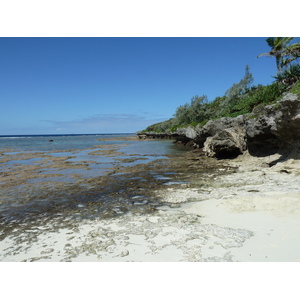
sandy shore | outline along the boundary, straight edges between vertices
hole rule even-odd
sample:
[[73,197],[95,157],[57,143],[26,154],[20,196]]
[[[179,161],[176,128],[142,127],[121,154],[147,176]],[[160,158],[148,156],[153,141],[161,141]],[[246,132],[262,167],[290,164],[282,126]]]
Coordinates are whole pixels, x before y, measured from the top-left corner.
[[[234,261],[255,262],[269,261],[274,262],[293,262],[300,261],[300,162],[291,158],[270,168],[266,166],[266,160],[273,161],[277,159],[277,155],[267,158],[256,158],[246,155],[229,163],[239,167],[238,172],[223,177],[215,184],[215,188],[210,190],[208,195],[204,201],[183,204],[180,210],[189,213],[198,213],[203,215],[201,224],[214,224],[220,228],[227,227],[233,229],[241,229],[250,232],[250,238],[245,239],[240,246],[235,246],[229,249],[230,258]],[[222,252],[221,249],[217,254],[218,258]]]
[[246,154],[234,160],[228,160],[222,164],[238,169],[230,174],[223,173],[216,176],[207,184],[197,185],[197,182],[189,186],[179,185],[157,191],[157,197],[172,205],[160,206],[158,210],[148,214],[140,214],[128,213],[115,218],[84,220],[66,228],[59,228],[54,220],[34,229],[19,229],[18,233],[7,237],[0,242],[0,261],[134,261],[157,261],[161,262],[198,261],[202,262],[223,261],[262,262],[267,261],[300,262],[300,162],[291,158],[272,167],[266,165],[280,157],[275,155],[267,158],[255,158]]

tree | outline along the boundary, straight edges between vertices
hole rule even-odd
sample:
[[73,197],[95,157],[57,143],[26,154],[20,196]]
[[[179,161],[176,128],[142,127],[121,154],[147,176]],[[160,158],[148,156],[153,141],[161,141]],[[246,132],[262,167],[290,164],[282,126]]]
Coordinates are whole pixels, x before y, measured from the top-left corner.
[[288,46],[285,51],[284,53],[284,57],[282,60],[282,66],[283,68],[289,66],[291,62],[292,62],[300,58],[300,43],[295,43],[293,44]]
[[269,53],[263,53],[258,56],[259,57],[263,55],[272,56],[276,58],[277,74],[274,78],[279,82],[289,85],[299,80],[300,65],[296,62],[300,57],[300,43],[289,44],[295,38],[291,37],[270,37],[266,40],[271,49]]
[[178,126],[179,125],[185,125],[190,124],[196,122],[200,123],[200,122],[204,121],[207,116],[206,110],[207,108],[208,100],[206,95],[201,96],[195,95],[191,100],[190,104],[188,103],[185,104],[180,106],[176,109],[175,118]]
[[177,125],[185,124],[189,124],[191,121],[190,122],[189,110],[190,106],[187,102],[186,104],[179,106],[176,110],[175,115],[174,115],[176,119]]
[[246,93],[250,88],[250,87],[254,80],[252,73],[250,73],[250,69],[248,65],[246,65],[244,77],[241,79],[239,83],[234,83],[232,87],[225,92],[225,97],[226,95],[229,99],[229,101],[236,99],[239,95],[242,95]]
[[262,56],[266,56],[275,57],[276,59],[276,64],[278,72],[279,74],[282,70],[283,65],[283,61],[285,57],[288,53],[288,49],[289,43],[295,38],[291,37],[270,37],[265,40],[271,49],[270,52],[266,53],[261,53],[263,54],[258,55],[258,57]]
[[192,97],[190,107],[190,112],[191,122],[202,122],[206,117],[206,113],[208,101],[208,99],[206,95],[204,95],[200,97],[198,95],[194,95],[196,96]]

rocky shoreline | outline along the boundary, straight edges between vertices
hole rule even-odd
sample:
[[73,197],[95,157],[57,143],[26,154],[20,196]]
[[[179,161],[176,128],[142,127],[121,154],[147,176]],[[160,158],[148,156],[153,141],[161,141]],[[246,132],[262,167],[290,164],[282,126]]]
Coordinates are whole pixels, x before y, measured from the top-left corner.
[[[89,260],[90,252],[100,253],[98,246],[93,243],[87,251],[85,245],[79,252],[78,248],[70,257],[71,247],[78,243],[88,234],[81,230],[87,224],[92,228],[101,224],[107,224],[111,227],[125,220],[125,225],[131,220],[139,220],[138,226],[146,219],[161,211],[159,207],[170,208],[178,207],[178,201],[173,202],[165,199],[163,190],[175,189],[179,186],[188,189],[202,184],[213,177],[223,173],[233,171],[222,167],[223,163],[204,157],[199,157],[197,152],[179,151],[167,158],[156,155],[125,154],[119,150],[125,146],[123,137],[118,144],[103,146],[99,145],[88,149],[67,151],[29,152],[19,153],[7,150],[1,155],[1,161],[6,166],[1,174],[0,182],[1,186],[0,243],[0,261],[60,261]],[[79,175],[92,171],[92,166],[97,165],[97,157],[99,161],[108,158],[116,160],[114,164],[108,164],[105,169],[98,168],[87,177]],[[98,239],[104,253],[97,255],[97,261],[103,261],[106,253],[105,235]],[[123,232],[129,235],[137,229],[133,226],[129,228],[125,227]],[[157,143],[153,141],[138,142],[135,136],[136,143],[150,146]],[[84,153],[83,160],[76,158],[80,153]],[[190,185],[193,177],[199,183]],[[108,235],[118,235],[110,232]]]
[[[264,158],[256,158],[246,153],[234,159],[223,161],[199,156],[197,152],[188,152],[182,161],[175,159],[173,167],[179,171],[174,179],[189,179],[186,183],[163,186],[154,190],[155,197],[162,203],[155,210],[142,212],[134,211],[108,218],[95,217],[91,219],[77,220],[65,218],[63,228],[60,218],[54,218],[46,222],[14,229],[14,233],[0,242],[1,261],[102,261],[115,262],[122,261],[199,262],[229,262],[300,261],[300,176],[300,161],[290,156],[286,161],[271,165],[281,156],[277,154]],[[204,169],[202,174],[193,171],[203,165]],[[205,171],[205,167],[210,168],[212,172]]]
[[152,132],[136,132],[137,136],[141,139],[152,138],[164,138],[173,139],[178,142],[202,149],[204,154],[211,157],[222,158],[233,158],[247,151],[254,156],[266,156],[278,153],[285,155],[299,148],[300,136],[300,99],[298,95],[292,93],[288,93],[273,105],[262,105],[255,107],[251,114],[243,115],[233,118],[223,118],[209,121],[203,126],[198,125],[195,127],[189,126],[185,128],[180,128],[173,132],[158,133]]

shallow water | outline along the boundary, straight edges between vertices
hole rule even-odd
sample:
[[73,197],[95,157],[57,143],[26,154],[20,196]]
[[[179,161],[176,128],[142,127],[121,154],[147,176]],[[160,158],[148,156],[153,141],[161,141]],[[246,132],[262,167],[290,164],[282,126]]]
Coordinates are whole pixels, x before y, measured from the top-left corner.
[[[130,135],[106,135],[52,135],[30,136],[11,136],[13,137],[0,136],[0,149],[15,149],[15,151],[22,151],[26,150],[31,151],[49,151],[58,150],[81,149],[85,149],[93,146],[99,144],[118,144],[118,141],[105,141],[105,139],[115,137],[125,137]],[[53,140],[53,142],[49,142],[49,140]],[[103,141],[99,141],[99,139]]]
[[[198,242],[202,235],[201,215],[188,215],[177,212],[182,203],[192,201],[207,194],[207,185],[215,184],[216,175],[229,171],[218,161],[199,156],[199,151],[186,151],[169,141],[155,140],[141,141],[128,137],[105,139],[101,141],[92,136],[87,148],[80,148],[82,144],[80,137],[76,136],[79,141],[79,149],[74,148],[74,142],[64,143],[63,149],[42,151],[39,145],[32,144],[32,150],[9,148],[5,144],[0,152],[0,162],[5,168],[0,169],[0,261],[83,261],[91,259],[98,261],[109,261],[109,257],[126,257],[125,261],[142,261],[150,255],[152,260],[167,256],[171,261],[175,251],[184,250],[184,260],[195,261],[202,249]],[[206,243],[215,238],[218,228],[208,228],[209,235],[204,237],[203,243],[209,250],[211,246]],[[192,190],[188,197],[181,193],[174,199],[174,193],[188,189]],[[171,255],[160,256],[168,247]],[[237,233],[231,231],[227,233],[231,237]],[[145,255],[139,251],[146,246]],[[185,237],[181,238],[179,233],[183,231]],[[173,233],[168,237],[170,227]]]
[[[167,169],[169,155],[179,155],[182,151],[175,146],[172,141],[164,140],[142,141],[134,139],[130,136],[58,136],[48,137],[38,137],[0,138],[0,183],[1,187],[0,202],[0,239],[8,235],[18,226],[39,226],[48,220],[54,218],[58,219],[63,228],[65,218],[83,219],[98,217],[106,218],[117,217],[128,212],[141,213],[154,211],[157,206],[161,205],[153,192],[159,187],[165,185],[180,184],[184,181],[173,181],[171,172]],[[47,142],[51,138],[55,142]]]

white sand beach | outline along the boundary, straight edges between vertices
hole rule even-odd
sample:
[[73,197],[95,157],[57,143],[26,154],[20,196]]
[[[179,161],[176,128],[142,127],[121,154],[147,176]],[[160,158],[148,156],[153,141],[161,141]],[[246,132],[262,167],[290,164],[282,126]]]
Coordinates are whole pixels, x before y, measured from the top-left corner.
[[[202,224],[214,224],[220,227],[228,227],[234,229],[241,229],[250,231],[252,236],[246,239],[240,247],[230,247],[230,255],[233,261],[254,262],[293,262],[300,261],[300,168],[299,160],[289,159],[270,168],[265,167],[265,158],[254,158],[246,155],[235,160],[233,164],[239,165],[239,172],[223,177],[221,182],[215,184],[220,187],[210,191],[209,197],[203,201],[185,204],[180,209],[187,213],[198,213],[203,215]],[[269,157],[270,161],[274,160],[275,156]]]
[[54,262],[63,261],[149,262],[211,262],[222,261],[245,262],[300,262],[300,161],[292,158],[271,167],[266,166],[266,163],[276,160],[279,156],[264,158],[255,158],[246,154],[226,162],[230,166],[238,167],[237,172],[216,177],[211,186],[192,188],[178,185],[178,188],[171,187],[156,193],[167,202],[173,203],[172,208],[166,205],[159,207],[158,211],[148,215],[128,213],[115,218],[100,220],[86,220],[74,225],[72,229],[58,229],[54,221],[34,230],[23,230],[0,241],[0,261],[50,261]]

